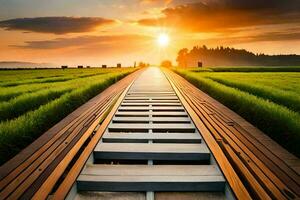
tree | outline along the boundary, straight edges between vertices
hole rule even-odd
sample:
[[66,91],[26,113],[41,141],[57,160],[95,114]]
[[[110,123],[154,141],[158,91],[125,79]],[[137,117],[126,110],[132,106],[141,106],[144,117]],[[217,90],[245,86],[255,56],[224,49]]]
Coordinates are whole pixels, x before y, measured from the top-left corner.
[[138,67],[146,67],[147,66],[146,63],[142,62],[139,62]]
[[187,61],[188,49],[186,48],[182,49],[178,52],[178,55],[176,61],[178,62],[178,66],[183,67],[187,67]]
[[209,48],[204,45],[202,46],[197,46],[193,47],[190,51],[186,48],[179,50],[176,61],[180,67],[196,67],[199,62],[203,62],[207,66],[250,66],[248,65],[261,66],[265,65],[268,66],[279,66],[283,65],[285,66],[300,65],[300,55],[275,55],[255,54],[244,49],[238,49],[221,46],[214,48]]
[[169,68],[172,67],[172,62],[169,60],[165,60],[161,62],[161,67],[165,67]]

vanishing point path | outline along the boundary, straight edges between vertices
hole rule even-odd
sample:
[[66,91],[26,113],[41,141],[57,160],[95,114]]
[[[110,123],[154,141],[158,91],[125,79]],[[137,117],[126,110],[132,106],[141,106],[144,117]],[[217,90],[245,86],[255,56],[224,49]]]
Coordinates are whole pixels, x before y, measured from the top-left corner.
[[[101,139],[94,150],[93,155],[93,162],[86,167],[81,173],[77,180],[77,190],[82,191],[137,191],[146,192],[147,199],[154,199],[155,195],[153,191],[205,191],[210,193],[205,195],[212,197],[223,197],[225,189],[225,180],[221,172],[215,163],[207,146],[202,139],[200,134],[193,123],[166,77],[159,68],[148,68],[145,72],[140,75],[130,88]],[[130,194],[134,196],[140,196],[144,194]],[[126,194],[118,194],[122,196]]]
[[196,88],[185,80],[170,70],[153,67],[149,67],[135,72],[109,88],[78,109],[47,132],[31,145],[10,161],[0,168],[0,199],[44,199],[48,198],[59,199],[152,199],[295,199],[300,197],[299,159],[290,154],[260,131],[233,112]]

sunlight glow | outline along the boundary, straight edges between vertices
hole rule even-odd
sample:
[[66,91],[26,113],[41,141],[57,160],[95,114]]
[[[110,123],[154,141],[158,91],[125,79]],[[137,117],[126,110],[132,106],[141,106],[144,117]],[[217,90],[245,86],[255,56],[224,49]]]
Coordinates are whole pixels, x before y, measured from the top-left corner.
[[168,45],[169,44],[169,40],[170,40],[168,35],[164,33],[163,33],[159,35],[157,39],[157,43],[158,41],[159,46],[164,47]]

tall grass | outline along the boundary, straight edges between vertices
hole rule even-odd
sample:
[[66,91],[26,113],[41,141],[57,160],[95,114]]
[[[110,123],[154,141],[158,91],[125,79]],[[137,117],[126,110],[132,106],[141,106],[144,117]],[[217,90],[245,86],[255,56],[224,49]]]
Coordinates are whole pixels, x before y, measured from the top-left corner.
[[95,82],[99,79],[105,78],[106,74],[102,74],[93,76],[88,76],[88,78],[78,78],[73,80],[66,84],[56,84],[56,87],[48,87],[47,89],[43,89],[36,92],[28,93],[23,94],[9,101],[0,103],[0,122],[6,120],[12,119],[17,117],[31,110],[33,110],[46,103],[57,98],[63,94],[72,90],[86,84],[90,84],[90,82]]
[[14,82],[16,81],[8,82],[0,83],[0,86],[3,87],[15,86],[36,83],[45,83],[58,82],[62,82],[74,79],[71,77],[56,77],[54,78],[37,79],[31,79],[22,81]]
[[41,69],[31,70],[33,69],[25,70],[0,70],[0,81],[1,83],[6,82],[15,82],[28,80],[35,79],[45,79],[49,78],[68,77],[75,77],[73,78],[83,75],[91,75],[99,73],[109,73],[116,72],[124,70],[124,68],[108,68],[104,69],[100,68],[92,68],[88,69],[63,69],[65,70],[59,69],[47,69],[39,70]]
[[116,69],[77,69],[65,70],[57,69],[53,69],[51,70],[14,70],[11,72],[10,70],[6,71],[0,71],[0,86],[2,87],[22,85],[29,84],[38,83],[42,83],[63,82],[69,80],[88,77],[95,76],[102,74],[109,73],[116,71]]
[[284,91],[270,87],[259,84],[253,85],[250,84],[237,81],[229,80],[224,78],[208,77],[206,77],[212,80],[227,86],[237,88],[241,90],[265,99],[276,103],[285,106],[290,109],[299,113],[300,113],[300,97],[298,94]]
[[300,73],[292,72],[267,72],[263,73],[257,72],[248,73],[242,72],[229,72],[207,73],[202,73],[198,72],[199,76],[218,78],[220,78],[228,80],[237,82],[246,83],[250,85],[256,85],[260,86],[261,85],[271,87],[277,89],[282,90],[285,92],[291,92],[295,93],[300,94],[300,86],[299,81],[300,77]]
[[[77,74],[71,78],[63,79],[66,81],[52,81],[53,79],[51,81],[47,82],[48,81],[40,82],[36,82],[35,79],[31,80],[31,79],[21,82],[17,81],[17,84],[15,84],[11,81],[8,87],[0,87],[0,102],[3,101],[8,101],[21,95],[25,93],[27,93],[26,94],[48,89],[54,88],[71,87],[79,86],[84,82],[94,81],[94,79],[100,78],[104,75],[108,73],[109,72],[105,70],[104,72],[98,72],[94,74]],[[110,73],[113,72],[112,70]]]
[[262,130],[281,145],[300,158],[300,150],[298,146],[300,142],[300,115],[297,113],[277,104],[240,90],[235,88],[229,87],[209,79],[203,77],[191,72],[179,71],[175,71],[197,87],[233,110]]
[[33,93],[27,93],[11,100],[12,101],[4,102],[0,103],[0,122],[3,121],[12,119],[17,117],[31,110],[33,110],[44,104],[45,104],[57,98],[63,94],[67,92],[71,91],[71,88],[63,88],[61,89],[48,89]]
[[8,101],[21,95],[25,93],[30,93],[35,92],[39,90],[49,88],[49,86],[48,85],[40,84],[34,84],[36,85],[31,85],[31,87],[29,87],[25,85],[17,86],[12,88],[10,87],[0,87],[0,102],[4,101]]

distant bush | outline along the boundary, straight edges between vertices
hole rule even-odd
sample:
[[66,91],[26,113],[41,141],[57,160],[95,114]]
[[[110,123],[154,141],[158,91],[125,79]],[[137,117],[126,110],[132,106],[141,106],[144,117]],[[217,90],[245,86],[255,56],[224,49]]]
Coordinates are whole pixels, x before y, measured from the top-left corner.
[[169,60],[165,60],[161,62],[160,66],[163,67],[171,68],[173,66],[171,61]]

